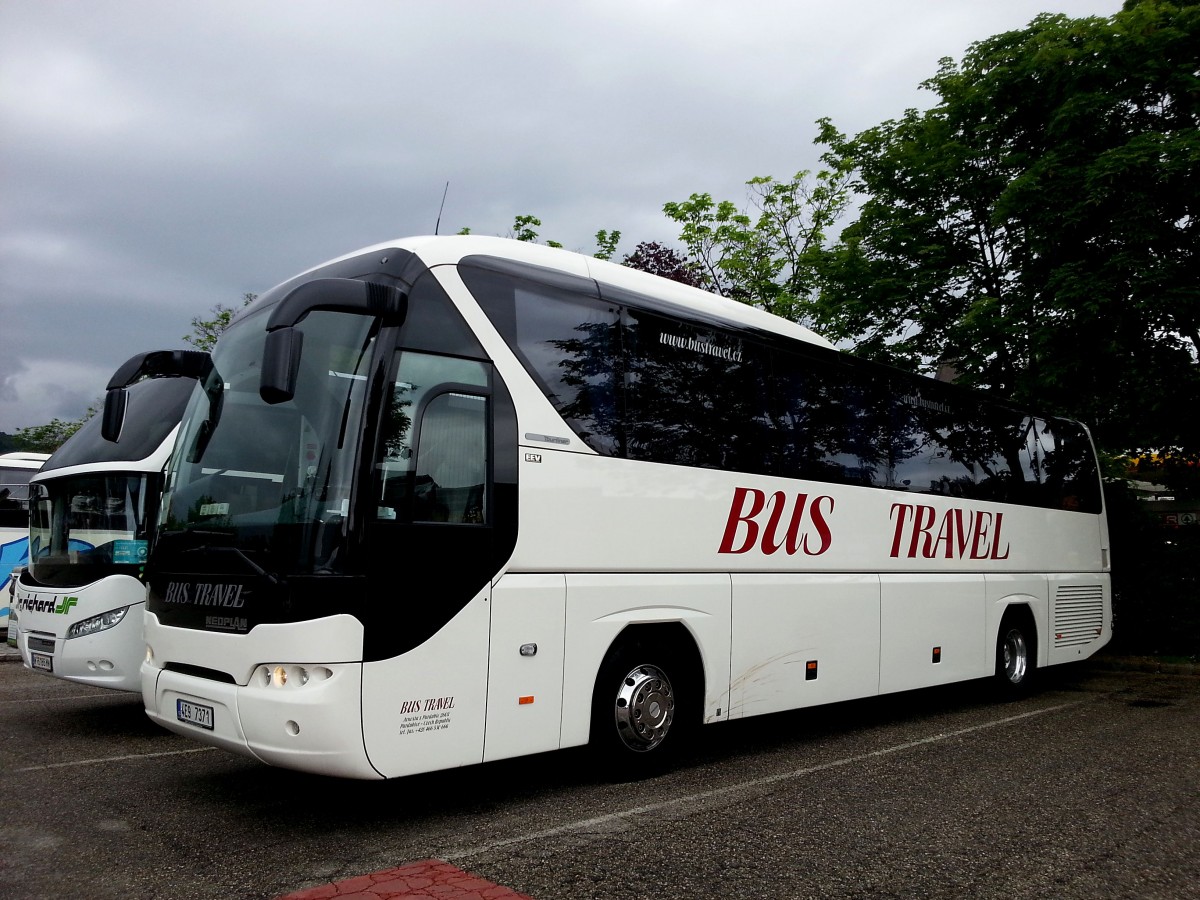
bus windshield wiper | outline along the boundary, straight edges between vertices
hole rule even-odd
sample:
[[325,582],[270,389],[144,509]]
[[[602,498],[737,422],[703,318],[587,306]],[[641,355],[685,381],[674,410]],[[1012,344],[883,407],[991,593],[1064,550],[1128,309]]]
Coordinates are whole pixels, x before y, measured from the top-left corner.
[[[260,566],[244,552],[236,547],[224,545],[201,544],[185,552],[192,553],[196,552],[218,554],[222,553],[235,555],[249,567],[254,575],[265,578],[272,587],[278,585],[283,581],[280,577],[269,572]],[[192,529],[187,533],[202,536],[227,538],[231,536],[229,533],[201,531]]]

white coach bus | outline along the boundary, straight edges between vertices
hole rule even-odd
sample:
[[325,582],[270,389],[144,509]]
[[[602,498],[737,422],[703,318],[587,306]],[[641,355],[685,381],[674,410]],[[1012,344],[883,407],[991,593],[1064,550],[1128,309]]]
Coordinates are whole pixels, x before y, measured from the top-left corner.
[[160,532],[149,561],[143,694],[149,716],[172,730],[270,764],[357,778],[386,778],[591,743],[636,766],[661,758],[702,724],[992,675],[1011,692],[1026,688],[1037,668],[1089,657],[1111,637],[1108,537],[1094,451],[1082,425],[990,404],[975,393],[849,358],[808,330],[749,307],[607,262],[527,243],[462,236],[407,239],[363,250],[304,273],[265,294],[220,336],[209,373],[191,400],[170,465]]
[[9,628],[11,583],[14,573],[27,563],[29,542],[28,483],[45,461],[49,458],[49,454],[29,452],[8,452],[0,455],[0,628]]
[[[89,420],[45,462],[29,485],[31,501],[27,522],[30,548],[28,564],[17,579],[14,601],[17,645],[26,668],[71,681],[126,691],[140,691],[140,668],[145,648],[142,629],[146,596],[144,569],[159,510],[164,471],[183,409],[196,382],[182,377],[153,377],[128,387],[124,409],[112,409],[121,415],[107,424],[99,415]],[[190,351],[164,351],[155,358],[169,358],[172,370],[181,368],[181,353],[206,362],[206,355]]]

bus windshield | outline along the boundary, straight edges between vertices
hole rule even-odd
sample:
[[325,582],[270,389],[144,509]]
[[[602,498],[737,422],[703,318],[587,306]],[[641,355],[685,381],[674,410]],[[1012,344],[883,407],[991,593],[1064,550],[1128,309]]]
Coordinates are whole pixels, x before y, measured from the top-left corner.
[[281,574],[337,573],[343,565],[342,545],[361,427],[361,415],[376,321],[369,317],[317,311],[309,314],[295,329],[303,334],[303,352],[293,400],[269,405],[258,396],[267,311],[262,309],[233,324],[223,335],[213,358],[214,369],[192,397],[169,469],[163,503],[163,528],[159,539],[164,551],[198,548],[233,548],[251,571]]
[[156,473],[69,476],[32,484],[30,522],[30,573],[36,582],[47,587],[80,587],[112,574],[127,574],[139,578],[147,558],[148,544],[156,516],[161,475]]

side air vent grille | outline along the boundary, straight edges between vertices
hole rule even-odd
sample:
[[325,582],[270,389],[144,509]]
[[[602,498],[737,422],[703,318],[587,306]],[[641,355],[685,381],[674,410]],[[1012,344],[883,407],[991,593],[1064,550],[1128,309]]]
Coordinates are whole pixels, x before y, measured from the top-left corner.
[[1059,587],[1055,598],[1053,624],[1055,647],[1075,646],[1090,643],[1101,635],[1104,622],[1104,604],[1103,587],[1099,585],[1064,585]]

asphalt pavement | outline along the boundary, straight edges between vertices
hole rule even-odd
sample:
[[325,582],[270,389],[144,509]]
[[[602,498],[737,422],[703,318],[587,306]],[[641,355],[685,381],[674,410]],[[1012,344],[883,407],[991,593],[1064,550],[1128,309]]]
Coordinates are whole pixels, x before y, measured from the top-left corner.
[[383,782],[349,782],[274,769],[188,741],[147,721],[138,696],[74,685],[21,669],[15,649],[0,647],[0,782],[5,786],[0,834],[0,896],[17,900],[158,898],[162,900],[378,898],[535,898],[539,900],[674,898],[933,897],[1200,898],[1200,679],[1195,665],[1113,655],[1050,670],[1043,689],[1015,703],[993,704],[974,682],[714,726],[676,770],[641,782],[615,783],[596,777],[576,750]]

